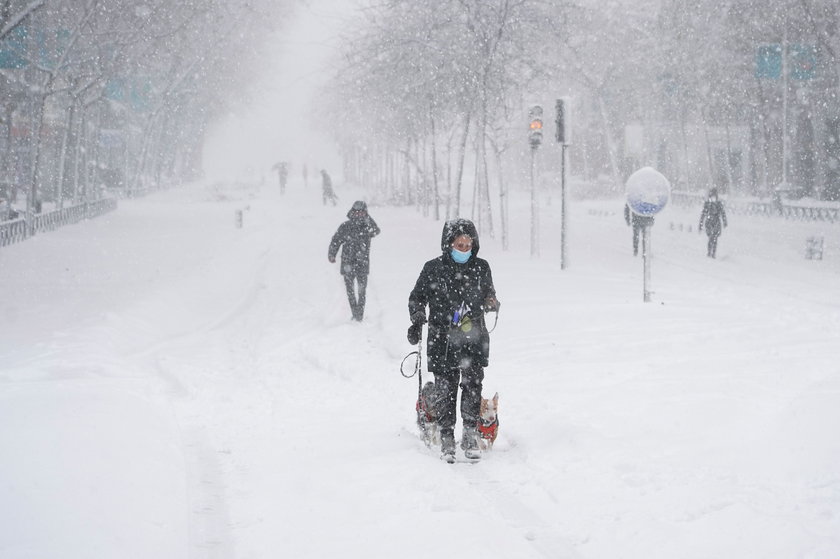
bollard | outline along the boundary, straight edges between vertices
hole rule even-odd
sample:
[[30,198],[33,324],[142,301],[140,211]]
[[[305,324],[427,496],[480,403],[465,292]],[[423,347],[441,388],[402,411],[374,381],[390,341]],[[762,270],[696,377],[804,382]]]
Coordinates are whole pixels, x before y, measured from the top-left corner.
[[811,236],[806,239],[806,243],[805,258],[809,260],[822,260],[823,256],[824,236]]
[[240,228],[240,230],[243,226],[243,210],[239,209],[235,211],[235,222],[236,228]]

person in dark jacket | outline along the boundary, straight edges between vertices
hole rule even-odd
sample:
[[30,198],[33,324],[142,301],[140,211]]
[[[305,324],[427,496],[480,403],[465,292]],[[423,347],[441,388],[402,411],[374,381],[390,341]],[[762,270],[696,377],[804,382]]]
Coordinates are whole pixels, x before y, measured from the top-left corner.
[[633,253],[635,257],[638,253],[638,248],[640,235],[645,226],[652,226],[654,222],[654,216],[645,216],[637,214],[631,210],[628,204],[625,204],[624,211],[624,217],[628,226],[632,225],[633,235],[632,239]]
[[367,204],[363,201],[356,201],[347,214],[348,220],[342,223],[332,238],[328,251],[328,259],[331,263],[335,263],[338,250],[342,248],[340,270],[344,278],[348,299],[351,309],[353,319],[359,321],[363,320],[366,298],[366,288],[370,264],[370,251],[371,239],[380,233],[380,229],[373,219],[368,215]]
[[326,205],[328,200],[332,201],[333,206],[337,205],[338,198],[335,193],[332,183],[330,175],[323,168],[320,172],[322,177],[322,193],[323,205]]
[[288,176],[288,163],[285,161],[279,161],[271,168],[278,173],[278,177],[280,189],[281,194],[284,194],[287,182]]
[[459,383],[462,390],[461,411],[463,434],[461,446],[468,458],[480,459],[476,428],[479,416],[484,367],[488,366],[489,352],[489,335],[484,316],[484,312],[497,311],[499,306],[488,261],[477,257],[480,246],[475,224],[465,219],[455,219],[444,224],[441,242],[441,255],[425,264],[409,296],[408,307],[411,324],[407,335],[409,343],[418,344],[421,338],[423,324],[428,321],[427,355],[429,371],[434,374],[440,426],[442,458],[452,463],[455,457],[454,429],[456,422],[456,405]]
[[718,239],[722,232],[722,228],[727,226],[727,220],[723,204],[718,198],[718,194],[717,189],[711,188],[708,198],[705,202],[702,210],[698,227],[698,233],[705,229],[708,237],[707,252],[708,257],[715,258]]

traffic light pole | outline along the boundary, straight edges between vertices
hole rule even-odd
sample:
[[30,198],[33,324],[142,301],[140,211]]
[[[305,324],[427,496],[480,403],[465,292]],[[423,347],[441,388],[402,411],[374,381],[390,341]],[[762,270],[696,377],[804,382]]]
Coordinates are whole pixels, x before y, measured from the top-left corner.
[[567,241],[567,218],[566,195],[566,150],[567,146],[565,143],[561,145],[561,231],[560,254],[560,265],[561,271],[567,267],[567,257],[566,253]]
[[538,219],[539,217],[536,186],[535,181],[536,153],[537,147],[532,145],[531,150],[530,180],[531,196],[531,257],[539,256],[539,241],[538,237],[539,233]]
[[561,270],[565,269],[568,265],[567,256],[567,235],[568,231],[567,220],[566,166],[566,150],[569,144],[569,134],[567,133],[568,123],[568,99],[562,98],[556,99],[556,115],[555,119],[556,127],[556,132],[555,137],[561,148],[561,211],[560,266]]

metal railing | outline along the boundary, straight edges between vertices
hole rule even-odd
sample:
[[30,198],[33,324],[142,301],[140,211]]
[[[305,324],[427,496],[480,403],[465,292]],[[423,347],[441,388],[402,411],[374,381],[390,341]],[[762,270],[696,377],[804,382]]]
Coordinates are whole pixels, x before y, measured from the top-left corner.
[[[781,202],[740,200],[736,199],[726,199],[724,208],[733,213],[738,214],[771,217],[781,217],[785,219],[803,221],[823,221],[831,223],[840,222],[840,206],[835,207],[829,206],[808,206]],[[671,200],[676,206],[689,207],[702,204],[706,197],[705,195],[682,192],[672,192]]]
[[25,219],[21,217],[11,220],[0,222],[0,246],[4,246],[25,240],[27,237],[27,229]]
[[113,198],[106,198],[97,201],[81,204],[35,215],[30,229],[24,216],[8,221],[0,222],[0,246],[4,246],[27,239],[30,235],[46,231],[52,231],[63,226],[76,223],[83,220],[96,217],[117,209],[117,200]]

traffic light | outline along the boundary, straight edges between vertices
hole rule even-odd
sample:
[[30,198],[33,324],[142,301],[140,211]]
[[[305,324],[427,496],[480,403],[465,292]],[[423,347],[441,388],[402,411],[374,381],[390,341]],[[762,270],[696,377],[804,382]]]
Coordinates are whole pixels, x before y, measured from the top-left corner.
[[535,149],[541,145],[542,141],[542,131],[543,123],[542,119],[543,113],[543,108],[539,105],[532,105],[529,110],[529,142],[532,148]]
[[556,100],[556,132],[555,136],[558,143],[562,144],[566,144],[566,104],[565,100],[561,98]]

